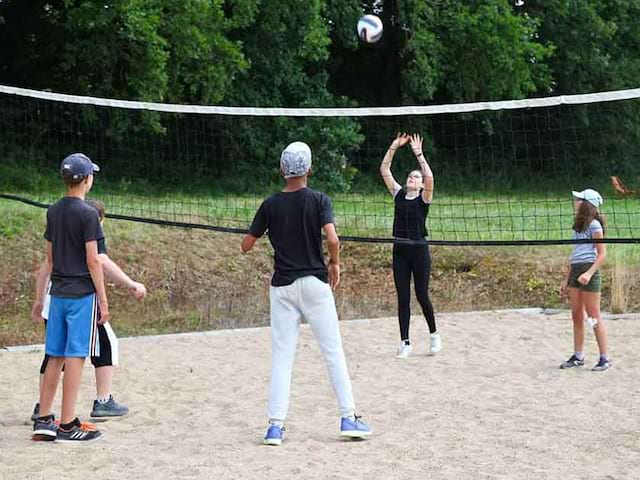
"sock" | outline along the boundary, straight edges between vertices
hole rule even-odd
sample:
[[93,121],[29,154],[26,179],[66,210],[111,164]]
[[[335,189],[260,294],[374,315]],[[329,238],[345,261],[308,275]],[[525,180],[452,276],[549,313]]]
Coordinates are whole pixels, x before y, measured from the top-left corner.
[[585,357],[584,353],[582,352],[575,352],[575,356],[578,360],[583,361]]
[[350,414],[352,415],[345,416],[342,418],[346,418],[352,421],[353,422],[355,422],[356,419],[355,414]]
[[283,421],[275,419],[270,419],[269,422],[270,425],[278,426],[278,427],[282,428],[284,424]]
[[434,332],[430,334],[431,337],[435,337],[439,336],[439,332],[437,331]]
[[104,404],[108,403],[111,398],[111,396],[110,394],[106,396],[98,396],[97,398],[97,402],[104,405]]
[[609,358],[607,354],[601,354],[600,356],[600,360],[602,361],[609,362]]

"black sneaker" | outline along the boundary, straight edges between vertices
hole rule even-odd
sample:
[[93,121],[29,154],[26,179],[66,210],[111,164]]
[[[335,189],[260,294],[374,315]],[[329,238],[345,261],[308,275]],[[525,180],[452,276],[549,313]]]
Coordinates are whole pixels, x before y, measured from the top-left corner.
[[34,407],[33,412],[31,416],[31,420],[35,422],[40,416],[39,413],[40,407],[39,403],[36,403]]
[[612,367],[612,366],[611,362],[607,359],[600,358],[598,362],[592,369],[592,371],[605,371]]
[[582,367],[585,363],[583,358],[583,360],[579,360],[574,353],[567,361],[563,362],[560,366],[561,369],[567,369],[577,367]]
[[34,421],[34,425],[32,437],[32,440],[37,441],[52,441],[56,440],[57,436],[58,427],[55,422],[53,415],[49,415],[45,417],[39,417]]
[[[34,407],[33,412],[30,420],[35,422],[40,416],[40,407],[39,403],[36,403]],[[51,416],[52,414],[55,418],[55,413],[53,412],[51,412]]]
[[78,418],[75,418],[72,423],[73,426],[68,430],[66,430],[61,427],[58,428],[57,439],[58,442],[66,443],[87,442],[93,441],[99,439],[102,435],[100,431],[96,430],[89,430],[80,422]]
[[113,417],[124,416],[129,412],[129,408],[125,405],[119,403],[114,400],[113,396],[110,396],[108,402],[101,404],[95,399],[93,403],[93,408],[90,416],[95,418],[98,417]]

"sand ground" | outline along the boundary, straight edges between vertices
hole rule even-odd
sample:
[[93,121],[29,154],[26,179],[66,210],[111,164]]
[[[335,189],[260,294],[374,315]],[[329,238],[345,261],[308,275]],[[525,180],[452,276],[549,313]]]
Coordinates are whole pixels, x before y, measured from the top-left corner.
[[[278,448],[260,445],[264,427],[270,356],[269,328],[120,340],[122,364],[116,373],[114,392],[117,399],[129,405],[131,412],[127,417],[98,424],[106,435],[95,443],[80,445],[32,442],[28,418],[37,395],[37,372],[42,353],[38,351],[0,351],[0,479],[268,479],[272,478],[337,479],[371,478],[380,479],[640,479],[640,316],[609,320],[613,370],[599,374],[586,368],[562,372],[557,366],[572,349],[571,324],[566,311],[552,314],[531,310],[439,315],[444,350],[436,356],[427,355],[426,326],[419,316],[411,319],[415,355],[404,361],[393,358],[398,341],[397,322],[394,318],[342,322],[343,338],[359,411],[375,430],[369,441],[339,441],[337,407],[318,348],[308,327],[303,325],[294,372],[292,400],[285,444]],[[77,411],[84,418],[89,414],[94,388],[92,368],[87,365]],[[593,335],[587,331],[587,365],[595,363],[597,350]]]

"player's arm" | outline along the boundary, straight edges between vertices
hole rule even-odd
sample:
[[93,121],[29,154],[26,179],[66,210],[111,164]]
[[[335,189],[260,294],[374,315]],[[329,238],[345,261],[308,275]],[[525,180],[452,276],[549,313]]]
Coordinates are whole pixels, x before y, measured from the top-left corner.
[[247,234],[243,239],[241,245],[241,249],[243,253],[246,253],[250,251],[254,246],[258,238],[251,234]]
[[434,178],[433,173],[424,155],[422,147],[423,139],[419,134],[413,134],[410,141],[412,150],[417,159],[423,176],[424,186],[422,193],[422,198],[425,203],[429,203],[432,201],[434,189]]
[[568,291],[570,278],[570,273],[571,269],[570,264],[566,263],[564,267],[564,275],[563,280],[560,287],[560,295],[566,295]]
[[394,178],[391,171],[391,166],[396,150],[409,142],[409,136],[404,133],[398,133],[396,137],[391,144],[384,157],[383,158],[380,168],[380,173],[387,188],[392,195],[394,195],[402,188]]
[[47,286],[53,266],[52,245],[50,241],[47,241],[47,250],[45,259],[36,273],[35,298],[31,314],[32,320],[36,323],[42,322],[42,311],[44,300],[46,294]]
[[106,323],[109,319],[109,309],[104,280],[102,265],[99,257],[97,243],[96,239],[85,242],[86,256],[86,263],[96,290],[96,293],[100,307],[101,318],[99,319],[99,323],[102,324]]
[[260,206],[255,215],[247,235],[243,239],[241,245],[241,251],[245,253],[249,252],[254,246],[258,238],[262,237],[268,229],[270,224],[270,216],[268,202],[266,199]]
[[143,298],[147,294],[146,287],[142,283],[132,280],[114,261],[110,259],[108,255],[103,253],[98,255],[101,262],[104,274],[109,280],[113,281],[127,289],[132,293],[135,298],[139,300]]
[[325,235],[330,258],[328,267],[329,283],[332,289],[333,288],[337,287],[340,281],[340,241],[336,231],[335,225],[332,223],[324,224],[323,230]]

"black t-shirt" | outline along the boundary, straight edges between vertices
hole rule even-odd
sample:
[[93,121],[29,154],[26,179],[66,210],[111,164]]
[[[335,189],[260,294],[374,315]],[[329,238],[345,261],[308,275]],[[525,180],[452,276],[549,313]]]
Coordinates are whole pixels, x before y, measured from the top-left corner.
[[80,297],[96,292],[86,261],[86,252],[85,243],[94,240],[98,241],[104,238],[97,211],[82,200],[75,197],[65,197],[49,207],[47,214],[47,225],[44,237],[52,243],[53,259],[53,268],[51,276],[51,295],[65,297]]
[[274,251],[274,272],[271,283],[274,287],[289,285],[299,278],[312,275],[327,283],[327,270],[324,260],[322,245],[322,227],[334,221],[331,201],[326,194],[306,188],[293,192],[279,192],[267,198],[261,205],[256,214],[249,230],[250,235],[261,237],[266,231]]
[[430,204],[425,202],[422,197],[422,189],[417,197],[410,200],[405,198],[407,192],[405,188],[401,188],[396,194],[394,198],[395,207],[394,212],[393,237],[398,238],[417,240],[423,240],[427,235],[427,230],[425,224],[429,209]]
[[107,254],[106,242],[105,238],[101,238],[103,239],[98,239],[97,244],[98,254]]

